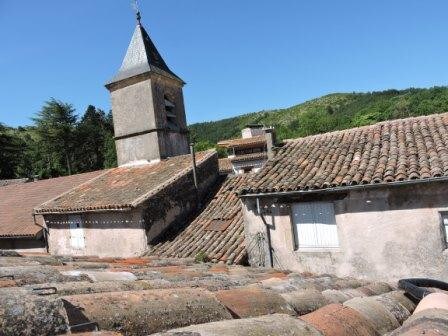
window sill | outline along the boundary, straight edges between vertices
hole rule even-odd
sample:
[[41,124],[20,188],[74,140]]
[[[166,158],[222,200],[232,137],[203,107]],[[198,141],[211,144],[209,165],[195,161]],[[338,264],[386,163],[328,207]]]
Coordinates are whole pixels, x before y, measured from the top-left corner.
[[324,247],[320,248],[316,247],[317,248],[300,248],[293,250],[297,253],[320,253],[337,252],[341,252],[341,251],[340,247]]

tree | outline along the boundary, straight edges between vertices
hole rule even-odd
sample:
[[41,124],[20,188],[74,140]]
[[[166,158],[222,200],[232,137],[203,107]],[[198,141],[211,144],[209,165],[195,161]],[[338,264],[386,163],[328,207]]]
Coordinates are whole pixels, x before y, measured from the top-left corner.
[[19,138],[13,135],[6,126],[0,123],[0,179],[8,179],[17,177],[16,174],[17,167],[21,160],[21,150],[22,144]]
[[46,162],[46,168],[47,172],[50,176],[65,175],[71,175],[73,171],[72,169],[74,157],[74,149],[76,144],[75,139],[75,127],[77,119],[74,108],[71,104],[64,103],[53,98],[47,102],[32,120],[34,121],[38,138],[39,149]]
[[76,155],[76,170],[80,172],[99,170],[104,168],[105,154],[105,147],[106,139],[110,134],[108,117],[106,115],[102,110],[96,108],[90,104],[81,120],[77,125],[76,132],[77,138]]

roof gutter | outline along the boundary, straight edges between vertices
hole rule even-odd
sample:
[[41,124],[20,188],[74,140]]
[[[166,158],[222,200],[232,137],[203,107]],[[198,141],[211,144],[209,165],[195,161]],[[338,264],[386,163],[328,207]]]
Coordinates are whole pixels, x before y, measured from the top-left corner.
[[90,213],[98,213],[119,212],[126,212],[130,211],[135,207],[127,206],[129,207],[115,208],[108,208],[88,209],[84,209],[62,210],[50,210],[46,211],[36,210],[33,211],[33,215],[62,215],[69,214]]
[[344,192],[349,191],[377,189],[387,187],[397,187],[414,185],[425,184],[436,182],[448,182],[448,175],[443,177],[435,177],[424,179],[401,181],[385,183],[373,184],[366,184],[336,187],[321,189],[298,190],[292,191],[285,191],[273,192],[250,194],[244,194],[238,196],[241,198],[254,198],[288,196],[302,195],[315,194],[322,194]]

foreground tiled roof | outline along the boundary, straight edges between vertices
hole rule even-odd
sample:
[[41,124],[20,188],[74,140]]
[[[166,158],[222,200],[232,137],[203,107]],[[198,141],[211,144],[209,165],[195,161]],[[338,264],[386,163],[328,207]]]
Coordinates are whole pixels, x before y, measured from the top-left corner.
[[234,147],[251,147],[259,145],[263,145],[266,144],[266,139],[265,135],[259,135],[254,137],[246,138],[239,138],[235,139],[225,140],[218,142],[218,146],[229,148]]
[[279,150],[274,159],[268,161],[266,165],[248,184],[243,193],[273,192],[328,188],[364,184],[375,184],[443,177],[448,177],[448,113],[383,122],[373,125],[301,138],[287,142],[285,146]]
[[[110,170],[104,174],[73,189],[68,192],[45,203],[35,209],[36,213],[44,214],[49,213],[80,212],[95,210],[117,210],[128,209],[136,207],[167,186],[186,174],[192,172],[192,161],[190,155],[182,155],[163,160],[157,163],[126,167],[126,166],[115,168]],[[200,152],[196,154],[197,165],[200,166],[217,154],[214,150]]]
[[200,252],[204,253],[206,257],[214,261],[219,261],[238,264],[244,261],[246,254],[244,235],[243,217],[240,203],[236,194],[245,183],[247,179],[248,175],[228,176],[221,187],[217,192],[212,200],[197,218],[172,240],[165,241],[153,247],[151,254],[166,257],[194,257]]
[[196,263],[191,259],[144,258],[120,259],[76,258],[48,256],[21,257],[17,256],[3,257],[0,250],[0,333],[5,336],[20,335],[31,335],[35,336],[86,333],[81,335],[154,335],[175,336],[186,335],[197,336],[216,335],[225,336],[248,335],[265,335],[288,336],[296,335],[317,336],[331,335],[347,336],[410,335],[446,335],[448,331],[448,311],[445,305],[436,310],[424,303],[433,293],[424,298],[417,308],[415,302],[392,284],[324,275],[304,274],[272,269],[244,267],[235,265]]
[[[56,178],[34,182],[9,185],[0,188],[0,237],[17,237],[34,236],[41,231],[41,227],[35,225],[32,215],[33,213],[33,208],[99,175],[105,172],[103,171],[94,172]],[[42,224],[40,218],[37,218],[40,224]]]

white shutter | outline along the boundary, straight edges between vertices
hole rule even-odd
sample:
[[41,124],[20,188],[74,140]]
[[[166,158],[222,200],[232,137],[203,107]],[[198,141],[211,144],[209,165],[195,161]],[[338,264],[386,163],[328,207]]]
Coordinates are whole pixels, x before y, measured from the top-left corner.
[[442,218],[445,234],[445,240],[448,244],[448,213],[444,213],[442,214]]
[[84,232],[82,225],[82,220],[80,215],[72,215],[74,216],[69,216],[70,236],[70,246],[76,249],[82,249],[85,247],[85,243]]
[[296,230],[296,240],[299,248],[303,248],[338,247],[339,245],[333,205],[332,203],[316,202],[311,202],[307,203],[295,203],[292,208],[293,214],[293,220]]

